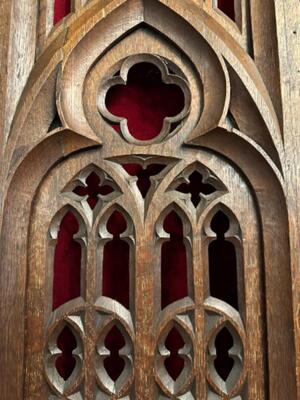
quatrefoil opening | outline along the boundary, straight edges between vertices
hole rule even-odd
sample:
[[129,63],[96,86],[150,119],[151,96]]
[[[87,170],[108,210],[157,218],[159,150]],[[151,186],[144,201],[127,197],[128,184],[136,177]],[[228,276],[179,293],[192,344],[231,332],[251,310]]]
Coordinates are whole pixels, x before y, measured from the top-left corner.
[[[128,57],[123,63],[118,71],[101,86],[98,98],[98,108],[101,114],[128,142],[140,145],[158,143],[179,131],[183,125],[190,109],[191,95],[187,82],[177,67],[169,67],[170,63],[156,55],[144,54]],[[151,109],[154,105],[160,111],[156,114],[157,119],[153,120]],[[126,97],[121,96],[127,90]],[[159,90],[154,89],[159,84]]]
[[198,162],[196,162],[184,169],[175,179],[170,186],[168,190],[174,191],[176,196],[195,209],[198,214],[207,206],[207,204],[224,194],[227,190],[224,184],[209,170],[204,166]]
[[92,164],[83,170],[72,179],[61,192],[71,200],[80,204],[83,209],[90,224],[94,222],[96,217],[103,206],[113,200],[121,194],[120,188],[118,186],[110,176],[103,170]]

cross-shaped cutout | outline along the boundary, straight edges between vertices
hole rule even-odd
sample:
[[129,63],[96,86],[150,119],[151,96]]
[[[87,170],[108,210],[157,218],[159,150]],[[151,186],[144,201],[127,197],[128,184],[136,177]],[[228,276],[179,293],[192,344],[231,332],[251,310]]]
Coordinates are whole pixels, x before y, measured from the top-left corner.
[[191,194],[191,201],[196,209],[201,201],[201,195],[209,195],[215,192],[216,192],[216,188],[210,184],[208,184],[203,181],[203,177],[201,173],[196,170],[188,177],[188,182],[180,184],[176,189],[176,191],[187,194]]
[[87,196],[87,202],[92,210],[96,207],[99,199],[99,195],[104,196],[108,195],[114,191],[113,187],[107,184],[102,184],[101,180],[95,172],[91,172],[89,176],[87,177],[85,183],[87,184],[84,186],[78,186],[74,188],[73,192],[79,196],[83,197]]
[[124,164],[122,165],[125,170],[129,175],[137,177],[137,186],[143,198],[145,198],[151,186],[151,177],[159,174],[166,166],[162,164],[150,164],[145,167],[139,164],[135,163],[131,163],[129,164]]

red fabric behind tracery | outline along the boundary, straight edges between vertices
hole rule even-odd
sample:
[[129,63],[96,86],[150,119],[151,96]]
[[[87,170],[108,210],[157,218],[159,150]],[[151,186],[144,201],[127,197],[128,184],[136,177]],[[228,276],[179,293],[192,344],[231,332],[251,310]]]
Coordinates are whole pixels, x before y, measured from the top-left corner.
[[234,21],[235,21],[235,16],[234,1],[236,0],[218,0],[218,8],[225,14]]
[[[184,107],[184,96],[182,90],[177,86],[173,84],[165,84],[162,80],[161,74],[157,67],[149,63],[139,63],[130,68],[126,85],[117,85],[112,87],[108,92],[106,99],[106,105],[108,110],[114,115],[127,118],[129,131],[136,139],[143,140],[150,140],[156,137],[160,132],[162,128],[164,118],[174,116],[180,113]],[[119,132],[119,125],[114,125],[114,129]]]
[[70,13],[71,9],[71,0],[55,0],[54,5],[54,24],[58,23],[60,20]]
[[[78,290],[80,280],[78,276],[80,261],[80,252],[77,247],[78,243],[74,242],[70,236],[71,233],[76,233],[76,226],[69,216],[62,221],[59,245],[55,258],[54,297],[53,301],[54,307],[62,304],[75,294],[79,295]],[[172,232],[179,229],[178,247],[175,239],[164,247],[177,247],[170,249],[165,248],[162,261],[163,275],[163,307],[168,304],[187,295],[187,269],[186,250],[181,238],[182,232],[182,224],[176,213],[171,213],[167,221],[166,230]],[[141,120],[137,114],[133,111],[136,104],[143,96],[147,96],[143,86],[136,85],[134,91],[129,94],[122,88],[121,93],[116,90],[114,104],[117,104],[117,99],[120,94],[122,101],[122,109],[125,114],[129,112],[133,123],[138,119],[140,139],[148,138],[146,132],[153,134],[153,122],[161,121],[162,115],[170,113],[176,114],[182,107],[182,96],[169,96],[163,98],[169,100],[154,102],[150,108],[151,117]],[[129,298],[128,294],[129,282],[129,276],[119,260],[128,259],[128,246],[116,237],[108,246],[105,252],[103,268],[106,272],[103,281],[103,292],[107,295],[111,294],[128,307]],[[117,234],[125,229],[123,218],[110,218],[108,230]],[[176,376],[183,362],[175,356],[168,363],[168,369],[172,377]],[[110,374],[115,377],[120,369],[119,358],[115,355],[108,360]],[[175,355],[180,347],[180,338],[175,335],[169,345]],[[67,282],[74,267],[73,288],[64,287],[64,274],[67,274]],[[161,86],[157,85],[151,89],[151,94],[160,99],[161,93]],[[71,245],[73,250],[70,254],[70,258],[66,259],[66,249]],[[68,375],[68,370],[63,369],[64,363],[61,367],[63,375]],[[170,251],[177,256],[168,261],[168,255],[171,256]],[[90,183],[98,186],[98,181],[94,179]],[[109,275],[107,270],[110,266],[114,269]],[[173,278],[172,285],[168,285],[169,278]],[[108,251],[113,244],[116,245],[112,251]],[[112,343],[119,342],[112,337]],[[113,227],[112,223],[122,225]],[[116,279],[114,288],[112,278]],[[118,275],[118,268],[121,272],[121,276]],[[66,342],[66,348],[70,347]],[[114,371],[114,360],[116,360]],[[164,96],[166,92],[164,86]],[[116,281],[121,278],[119,282]]]
[[[114,90],[114,96],[109,99],[116,106],[115,99],[121,94],[122,99],[121,104],[117,105],[119,111],[126,115],[130,114],[131,122],[131,127],[137,127],[135,136],[143,140],[153,138],[161,126],[162,116],[171,115],[176,115],[183,107],[183,97],[181,93],[173,87],[171,95],[168,95],[165,85],[156,84],[152,87],[148,86],[147,90],[141,86],[135,85],[134,89],[130,92]],[[75,234],[78,226],[71,216],[67,215],[63,220],[61,224],[59,236],[59,247],[56,251],[55,258],[54,272],[53,309],[79,294],[80,282],[80,262],[81,256],[80,245],[72,240],[72,233]],[[71,0],[55,0],[54,17],[54,23],[58,22],[71,11]],[[150,105],[148,110],[143,110],[147,113],[147,118],[143,119],[141,124],[141,119],[136,110],[136,106],[141,100],[144,107],[147,106],[147,101],[142,100],[149,95],[149,91],[154,98],[159,99]],[[182,287],[178,287],[179,293],[168,294],[167,299],[180,298],[186,294],[187,282],[186,278],[182,280]],[[183,264],[183,270],[186,270],[186,256],[184,247],[182,245],[177,250],[178,260],[182,260]],[[128,303],[127,293],[125,293],[128,289],[128,282],[123,286],[118,285],[118,290],[124,289],[124,293],[119,294],[120,298],[127,300],[122,302]],[[117,376],[120,366],[117,362],[114,368],[113,358],[111,358],[110,375]],[[169,363],[169,370],[172,376],[176,376],[180,362],[177,361],[172,368],[172,363]],[[169,345],[176,353],[181,344],[180,339],[175,339]],[[66,365],[62,363],[60,372],[66,376],[73,365]],[[73,348],[73,343],[64,343],[65,339],[61,339],[60,347]],[[63,285],[66,279],[70,284],[69,288]],[[69,248],[69,256],[66,255],[66,248]],[[74,280],[69,279],[73,271]],[[108,291],[112,289],[103,287]]]
[[73,236],[78,232],[79,226],[78,222],[73,213],[68,212],[62,220],[58,234],[54,257],[54,268],[53,291],[53,302],[52,307],[55,309],[68,301],[80,296],[81,278],[81,252],[82,252],[80,243],[74,240]]

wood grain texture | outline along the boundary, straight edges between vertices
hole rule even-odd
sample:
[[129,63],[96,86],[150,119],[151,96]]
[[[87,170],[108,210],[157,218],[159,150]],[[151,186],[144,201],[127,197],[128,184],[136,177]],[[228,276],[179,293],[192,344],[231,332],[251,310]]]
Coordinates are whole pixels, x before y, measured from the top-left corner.
[[[0,319],[0,376],[2,399],[7,400],[65,398],[92,400],[100,398],[159,399],[170,398],[201,399],[297,400],[300,392],[300,287],[299,260],[300,202],[298,189],[300,172],[299,116],[299,4],[294,0],[268,2],[268,9],[261,3],[244,0],[236,4],[236,23],[217,10],[214,1],[179,0],[93,0],[73,2],[73,12],[50,32],[51,2],[40,2],[40,13],[34,1],[1,4],[8,26],[2,26],[2,71],[1,111],[3,117],[1,170]],[[125,119],[110,113],[105,102],[109,88],[117,84],[126,85],[129,69],[141,62],[147,62],[159,69],[164,83],[177,85],[184,94],[184,107],[180,113],[165,120],[160,134],[152,140],[140,141],[132,135]],[[80,226],[76,239],[82,247],[82,295],[52,311],[53,252],[61,219],[71,209]],[[126,219],[127,227],[121,238],[130,245],[130,305],[128,309],[114,299],[104,296],[101,289],[103,246],[112,238],[105,224],[116,209]],[[210,290],[208,246],[217,238],[210,223],[218,211],[224,212],[230,224],[224,238],[235,247],[238,270],[238,310],[221,299],[212,297]],[[188,296],[161,308],[161,248],[170,238],[163,221],[171,211],[176,212],[183,225],[183,240],[188,260]],[[66,382],[57,373],[55,362],[58,353],[57,338],[64,326],[68,326],[77,341],[75,371]],[[125,363],[124,373],[115,382],[107,375],[104,363],[107,352],[104,339],[113,326],[118,326],[125,343],[122,355]],[[234,366],[228,378],[223,381],[214,365],[217,354],[216,338],[225,326],[232,338]],[[166,338],[175,327],[185,344],[181,354],[186,363],[177,380],[171,378],[163,362],[168,356]],[[113,188],[112,194],[100,196],[96,207],[92,211],[85,198],[72,192],[78,183],[84,186],[91,171]],[[161,164],[166,167],[151,178],[148,194],[143,198],[137,185],[137,178],[124,171],[123,163],[135,163],[145,168],[151,164]],[[215,189],[210,194],[198,193],[199,201],[196,207],[190,194],[178,191],[181,183],[189,184],[194,172]],[[20,18],[22,10],[33,18]],[[112,125],[118,125],[120,133],[116,133]]]

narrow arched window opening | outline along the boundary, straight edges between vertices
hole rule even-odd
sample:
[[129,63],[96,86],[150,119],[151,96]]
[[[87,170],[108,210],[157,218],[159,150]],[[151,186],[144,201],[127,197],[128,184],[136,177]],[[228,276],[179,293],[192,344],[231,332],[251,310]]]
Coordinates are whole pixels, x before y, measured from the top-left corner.
[[130,295],[130,246],[126,240],[120,236],[125,232],[127,227],[127,223],[123,215],[118,211],[114,211],[108,220],[106,226],[107,231],[113,236],[104,246],[103,251],[103,266],[102,289],[102,294],[119,302],[127,308],[129,308]]
[[174,302],[188,296],[188,269],[187,250],[184,242],[183,223],[179,215],[174,210],[165,217],[163,225],[164,231],[170,235],[169,239],[162,245],[161,252],[161,309]]
[[65,215],[62,220],[58,231],[54,257],[53,293],[53,302],[52,306],[53,310],[71,300],[79,296],[81,291],[81,261],[82,249],[80,243],[74,239],[74,235],[79,231],[79,224],[77,219],[73,213],[69,211]]
[[238,287],[237,264],[236,250],[234,244],[229,241],[225,236],[230,227],[230,220],[222,211],[218,211],[211,220],[211,229],[216,233],[216,239],[211,242],[209,246],[209,279],[210,295],[224,301],[239,311]]

